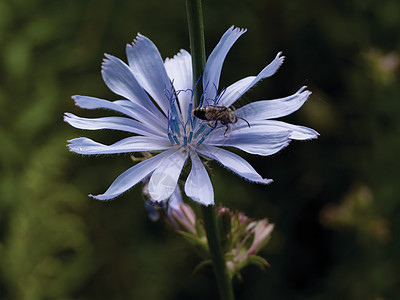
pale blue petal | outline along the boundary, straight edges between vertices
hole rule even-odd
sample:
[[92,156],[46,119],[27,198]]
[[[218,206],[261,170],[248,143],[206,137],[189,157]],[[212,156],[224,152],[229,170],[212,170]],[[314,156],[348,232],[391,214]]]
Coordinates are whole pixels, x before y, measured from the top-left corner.
[[192,165],[191,171],[186,181],[185,186],[185,192],[187,196],[191,198],[195,201],[201,204],[206,206],[214,204],[214,196],[213,187],[211,181],[207,172],[203,164],[195,151],[191,151],[190,154]]
[[167,58],[164,63],[167,73],[177,92],[179,104],[183,118],[184,124],[188,119],[189,104],[192,102],[192,95],[193,85],[192,76],[193,78],[192,69],[192,65],[191,56],[186,50],[182,50],[171,59]]
[[231,152],[217,147],[206,145],[202,145],[196,150],[201,154],[207,157],[215,160],[224,166],[238,175],[249,181],[258,183],[267,184],[271,183],[274,180],[270,179],[265,179],[260,176],[248,162],[239,156]]
[[128,190],[141,181],[157,168],[158,165],[176,149],[170,149],[159,154],[155,156],[137,164],[130,168],[119,176],[117,178],[111,185],[105,193],[100,195],[89,195],[92,197],[99,200],[108,200],[116,197]]
[[171,84],[167,75],[162,58],[158,50],[152,41],[144,36],[138,34],[132,45],[127,44],[126,51],[129,65],[134,75],[139,83],[157,103],[166,115],[170,106],[166,94],[166,90],[170,90]]
[[160,113],[162,117],[157,117],[153,115],[149,115],[149,111],[145,110],[147,109],[138,110],[136,106],[132,106],[131,102],[127,100],[118,100],[114,102],[121,106],[130,111],[134,111],[138,113],[138,114],[142,114],[141,118],[144,119],[143,122],[144,123],[148,126],[153,127],[165,133],[165,129],[168,125],[168,121],[166,117]]
[[251,84],[241,93],[243,94],[256,84],[261,80],[265,78],[269,77],[275,74],[278,69],[279,69],[283,62],[285,57],[281,56],[283,52],[279,52],[276,56],[274,60],[268,65],[259,73]]
[[139,136],[135,136],[133,137],[129,137],[119,141],[111,145],[105,145],[94,141],[88,138],[80,137],[82,138],[77,138],[67,141],[69,142],[68,146],[71,151],[79,154],[88,155],[106,154],[127,153],[145,151],[154,151],[163,150],[167,149],[171,147],[171,143],[167,138],[165,139],[151,137]]
[[70,113],[65,113],[64,120],[72,126],[79,129],[90,130],[96,130],[107,129],[118,130],[138,134],[149,136],[162,137],[166,137],[165,133],[159,131],[153,130],[147,126],[135,120],[129,118],[121,117],[114,117],[92,118],[84,118],[78,117]]
[[265,100],[253,102],[246,105],[236,110],[236,114],[241,117],[245,118],[249,122],[256,120],[260,120],[276,118],[286,116],[298,110],[304,103],[308,98],[311,93],[310,91],[306,90],[305,91],[306,87],[303,87],[293,95],[287,97],[271,100]]
[[175,189],[181,172],[187,157],[187,152],[183,149],[178,149],[162,162],[157,168],[154,172],[151,177],[148,185],[149,191],[151,198],[155,201],[161,201],[165,200],[170,197]]
[[141,105],[147,109],[151,111],[151,113],[158,117],[162,118],[162,113],[159,111],[143,89],[139,84],[128,65],[119,59],[111,55],[106,54],[106,57],[103,62],[102,67],[102,75],[104,80],[107,85],[113,92],[126,98],[133,102]]
[[270,132],[275,131],[275,132],[284,131],[288,130],[291,131],[289,138],[293,140],[305,140],[316,139],[319,135],[319,133],[312,129],[304,126],[290,124],[285,122],[273,120],[266,120],[262,121],[255,122],[253,127],[263,127]]
[[256,77],[257,76],[249,76],[238,81],[227,87],[220,95],[217,105],[221,105],[229,107],[230,106],[237,100],[245,89],[253,82]]
[[155,117],[155,115],[141,105],[140,105],[129,100],[124,100],[110,101],[93,97],[77,95],[72,97],[76,105],[82,108],[87,109],[106,109],[115,111],[126,115],[148,125],[148,126],[157,128],[161,130],[165,129],[167,125],[167,120],[165,116],[162,116],[162,118]]
[[220,127],[215,130],[209,135],[205,142],[207,145],[222,146],[232,146],[252,154],[266,156],[274,154],[278,152],[282,149],[287,146],[290,141],[290,137],[291,131],[288,130],[276,132],[268,132],[261,126],[253,126],[250,128],[247,127],[240,130],[233,129],[231,133],[228,131],[224,136],[225,126]]
[[203,83],[204,95],[206,99],[213,99],[216,97],[218,90],[221,71],[226,56],[230,49],[236,41],[242,34],[246,32],[246,29],[235,28],[232,26],[225,32],[221,39],[208,58],[205,67],[203,75]]
[[276,72],[284,61],[284,56],[281,56],[282,52],[279,52],[273,61],[267,66],[256,76],[251,76],[244,79],[228,87],[225,92],[222,96],[220,100],[219,105],[223,105],[228,107],[230,106],[245,93],[262,79],[269,77],[276,73]]
[[182,195],[178,184],[176,186],[175,190],[171,196],[168,201],[168,215],[170,215],[172,211],[180,211],[180,205],[183,204]]
[[[308,140],[317,138],[320,135],[316,131],[310,128],[303,126],[290,124],[285,122],[274,120],[265,120],[251,121],[250,126],[252,127],[248,127],[248,124],[240,121],[232,126],[232,135],[235,136],[237,132],[244,134],[252,132],[258,132],[279,133],[284,133],[290,131],[289,138],[293,140]],[[214,134],[223,134],[224,128],[217,128]],[[228,136],[228,133],[225,135]]]

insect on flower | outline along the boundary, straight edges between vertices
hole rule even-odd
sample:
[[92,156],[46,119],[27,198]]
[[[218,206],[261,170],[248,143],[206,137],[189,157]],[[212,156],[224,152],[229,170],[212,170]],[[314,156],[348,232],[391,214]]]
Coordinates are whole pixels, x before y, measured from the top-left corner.
[[202,120],[209,121],[213,121],[214,123],[211,127],[215,128],[219,121],[221,124],[226,126],[226,131],[225,129],[224,136],[230,127],[229,124],[234,124],[240,119],[244,120],[250,128],[250,123],[246,119],[237,116],[234,109],[229,108],[225,106],[213,105],[208,105],[205,107],[197,107],[192,111],[193,115]]
[[[154,202],[168,201],[168,207],[172,207],[175,191],[179,190],[178,182],[186,161],[191,160],[191,170],[185,181],[184,191],[188,197],[205,206],[214,205],[214,192],[211,180],[202,162],[202,158],[215,160],[225,167],[248,181],[268,185],[272,180],[261,176],[245,159],[224,147],[232,147],[251,154],[267,156],[277,153],[293,140],[310,140],[318,137],[318,133],[313,129],[276,120],[297,111],[305,102],[311,93],[304,86],[295,93],[282,98],[255,101],[234,110],[235,102],[260,81],[273,75],[283,63],[284,57],[280,51],[273,60],[256,75],[246,77],[220,90],[219,85],[221,71],[226,56],[235,42],[246,30],[231,26],[224,34],[208,58],[202,76],[202,99],[204,103],[197,108],[193,106],[193,88],[192,59],[189,52],[182,50],[172,58],[163,60],[155,44],[148,38],[139,34],[132,43],[126,46],[128,64],[116,57],[106,54],[102,66],[102,76],[107,86],[118,96],[119,100],[111,101],[93,97],[78,95],[72,96],[77,106],[86,109],[105,109],[114,111],[119,115],[96,118],[84,118],[66,112],[63,119],[75,128],[87,130],[96,130],[109,129],[127,132],[130,136],[110,144],[103,144],[86,137],[80,137],[69,140],[68,148],[73,152],[84,155],[117,154],[134,154],[135,164],[119,175],[103,194],[91,195],[94,199],[103,200],[114,199],[140,182],[147,181],[149,199]],[[153,156],[142,155],[144,159],[137,159],[137,153],[150,152]],[[225,134],[231,128],[235,134]],[[245,122],[238,122],[239,118]]]

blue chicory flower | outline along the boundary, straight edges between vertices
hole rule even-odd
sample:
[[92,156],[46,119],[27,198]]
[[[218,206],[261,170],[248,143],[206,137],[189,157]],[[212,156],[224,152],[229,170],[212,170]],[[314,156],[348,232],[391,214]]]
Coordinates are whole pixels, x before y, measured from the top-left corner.
[[[228,125],[231,130],[226,133],[226,125],[208,126],[193,116],[193,84],[191,55],[183,49],[171,59],[162,60],[160,53],[151,40],[139,34],[132,44],[128,44],[126,48],[128,64],[113,56],[106,54],[102,67],[102,76],[107,86],[116,94],[125,98],[121,100],[110,101],[92,97],[78,95],[73,97],[77,106],[87,109],[109,109],[125,116],[94,118],[82,118],[67,112],[63,119],[75,128],[90,130],[110,129],[128,132],[133,135],[110,145],[105,145],[84,137],[69,140],[69,148],[72,152],[88,155],[143,152],[161,152],[136,164],[121,174],[103,194],[91,196],[96,199],[105,200],[117,197],[149,176],[148,189],[151,199],[158,202],[168,199],[176,189],[179,177],[186,160],[191,157],[191,170],[185,182],[185,194],[197,202],[206,206],[214,204],[214,193],[210,178],[199,156],[215,160],[227,168],[248,181],[264,184],[270,183],[272,179],[265,179],[245,160],[238,155],[220,147],[235,147],[248,153],[266,156],[271,155],[281,150],[292,140],[309,140],[317,137],[319,133],[309,128],[290,124],[272,119],[288,115],[299,109],[311,94],[304,86],[292,96],[271,100],[262,100],[250,103],[236,110],[237,117],[247,120]],[[222,66],[228,52],[237,39],[247,30],[232,27],[225,33],[207,60],[202,80],[203,85],[202,106],[214,105],[229,107],[259,81],[274,74],[283,63],[284,57],[280,54],[256,76],[250,76],[236,82],[219,92],[219,83]]]

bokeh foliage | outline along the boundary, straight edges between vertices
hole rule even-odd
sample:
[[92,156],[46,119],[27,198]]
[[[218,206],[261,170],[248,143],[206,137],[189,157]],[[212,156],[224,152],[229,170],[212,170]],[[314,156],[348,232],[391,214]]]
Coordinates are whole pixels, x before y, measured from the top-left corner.
[[[400,2],[395,0],[309,1],[228,1],[216,0],[203,2],[207,50],[209,54],[224,30],[233,24],[249,29],[229,53],[222,75],[222,86],[260,71],[281,49],[288,58],[276,76],[259,84],[243,101],[267,99],[289,95],[303,85],[308,85],[314,93],[302,110],[284,120],[314,128],[322,134],[319,140],[305,143],[294,143],[272,158],[247,157],[262,175],[276,180],[267,188],[245,182],[211,162],[216,198],[229,207],[258,218],[268,218],[277,225],[270,243],[263,253],[273,266],[265,272],[250,267],[243,272],[243,282],[237,282],[235,288],[239,299],[400,299],[400,245],[399,196],[400,108],[399,68],[400,58]],[[217,299],[211,269],[202,270],[190,277],[198,260],[185,246],[182,240],[159,223],[151,223],[147,218],[139,186],[116,200],[104,203],[87,198],[87,193],[102,193],[117,175],[132,164],[128,156],[82,157],[69,153],[65,147],[66,139],[82,135],[106,142],[114,140],[118,133],[104,132],[81,132],[68,127],[62,120],[63,111],[68,111],[87,116],[99,116],[103,113],[84,112],[74,107],[70,96],[75,94],[90,95],[108,99],[118,99],[104,86],[99,73],[102,55],[106,52],[125,59],[124,47],[139,32],[151,38],[166,58],[189,45],[183,1],[69,0],[0,0],[0,13],[0,299]]]

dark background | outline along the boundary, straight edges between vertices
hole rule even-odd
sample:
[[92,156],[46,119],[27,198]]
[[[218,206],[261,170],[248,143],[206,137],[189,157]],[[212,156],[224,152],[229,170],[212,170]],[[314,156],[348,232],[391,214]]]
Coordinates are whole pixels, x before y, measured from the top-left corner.
[[[233,24],[248,29],[231,50],[223,67],[221,88],[248,75],[255,75],[282,50],[287,59],[277,74],[261,83],[245,97],[245,101],[277,98],[292,94],[305,84],[314,92],[301,110],[283,120],[316,129],[321,135],[318,140],[293,143],[279,154],[266,158],[242,154],[264,176],[276,180],[269,186],[250,184],[212,163],[216,199],[230,208],[240,210],[252,217],[267,218],[276,225],[271,241],[261,253],[272,265],[264,272],[255,267],[244,268],[242,281],[234,281],[237,299],[363,299],[383,300],[400,298],[399,182],[400,118],[399,60],[400,2],[393,0],[356,0],[230,1],[215,0],[203,2],[207,55],[211,52],[225,30]],[[114,100],[118,97],[110,92],[101,79],[100,67],[104,51],[126,60],[124,48],[139,32],[149,37],[157,46],[164,58],[171,57],[182,48],[190,50],[184,1],[68,0],[0,0],[0,299],[218,299],[211,268],[204,268],[192,276],[192,272],[200,261],[179,236],[160,223],[152,223],[147,217],[140,185],[114,201],[102,202],[87,198],[88,193],[102,193],[120,173],[133,164],[127,156],[82,157],[66,151],[66,139],[85,135],[104,142],[116,136],[111,132],[84,132],[71,128],[62,121],[63,112],[68,111],[83,116],[102,116],[102,112],[87,112],[74,107],[70,95],[79,94]]]

